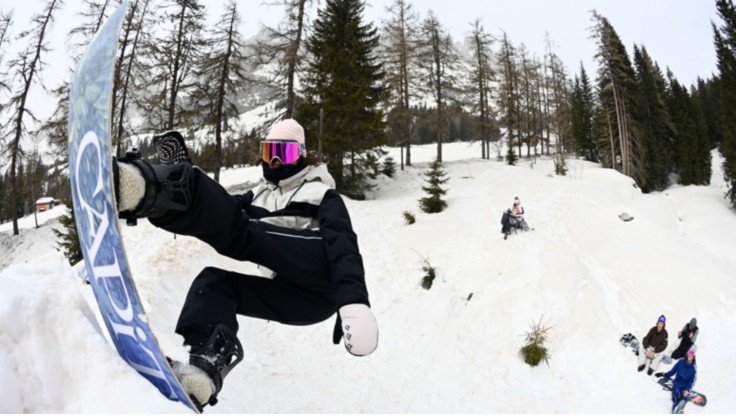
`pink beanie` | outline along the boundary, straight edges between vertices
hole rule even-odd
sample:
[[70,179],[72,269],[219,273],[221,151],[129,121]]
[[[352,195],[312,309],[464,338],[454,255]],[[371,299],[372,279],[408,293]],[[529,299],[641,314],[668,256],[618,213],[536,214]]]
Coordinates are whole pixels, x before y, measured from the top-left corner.
[[295,141],[300,144],[300,154],[302,155],[306,154],[306,148],[304,130],[302,126],[299,123],[292,119],[285,119],[274,124],[271,128],[265,140],[286,140]]

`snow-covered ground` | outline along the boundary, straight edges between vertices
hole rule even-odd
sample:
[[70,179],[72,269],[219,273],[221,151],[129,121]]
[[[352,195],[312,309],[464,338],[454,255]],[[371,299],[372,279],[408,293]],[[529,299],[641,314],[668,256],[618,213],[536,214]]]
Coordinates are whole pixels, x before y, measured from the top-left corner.
[[[426,168],[434,156],[435,145],[412,148],[414,165],[396,173],[395,179],[379,178],[374,199],[347,202],[363,255],[371,299],[380,327],[379,349],[370,357],[356,358],[331,342],[334,319],[306,328],[240,318],[240,336],[247,358],[228,376],[218,404],[208,412],[228,413],[668,413],[671,399],[650,377],[636,371],[636,357],[617,343],[622,333],[631,332],[641,338],[661,314],[667,315],[670,345],[677,346],[677,330],[694,316],[699,322],[697,390],[707,394],[710,403],[704,408],[688,404],[687,413],[727,413],[736,410],[736,359],[731,348],[736,342],[736,215],[726,204],[718,154],[714,153],[714,176],[711,186],[676,186],[661,193],[643,195],[630,178],[590,163],[569,159],[569,175],[555,177],[550,159],[523,160],[515,168],[498,161],[480,160],[480,146],[457,143],[444,146],[448,208],[440,214],[425,214],[418,209]],[[51,228],[59,225],[52,219],[36,230],[32,219],[22,222],[22,235],[13,237],[10,223],[0,228],[0,413],[187,413],[186,407],[168,400],[120,359],[101,334],[85,298],[89,293],[55,246]],[[213,265],[248,272],[254,266],[225,259],[196,240],[159,231],[143,220],[138,227],[124,229],[127,250],[149,320],[164,350],[176,359],[187,356],[174,327],[189,284],[202,268]],[[550,363],[531,368],[518,355],[526,333],[539,318],[549,328]],[[505,242],[500,231],[500,216],[519,195],[534,231],[511,236]],[[221,180],[229,186],[258,179],[258,167],[223,172]],[[421,288],[423,257],[436,268],[438,276],[430,291]],[[418,221],[412,225],[404,224],[403,211],[413,211]],[[624,211],[635,220],[623,223],[618,217]]]

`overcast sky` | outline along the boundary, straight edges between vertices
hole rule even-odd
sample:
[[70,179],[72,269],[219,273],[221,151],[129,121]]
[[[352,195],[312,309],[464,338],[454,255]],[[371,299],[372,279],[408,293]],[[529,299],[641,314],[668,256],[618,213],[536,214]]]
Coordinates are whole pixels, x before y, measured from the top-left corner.
[[[479,16],[487,32],[499,36],[504,30],[515,45],[524,44],[531,53],[541,57],[545,49],[545,33],[549,32],[555,49],[570,73],[578,73],[580,62],[584,63],[589,75],[593,78],[597,67],[594,62],[595,41],[590,38],[591,10],[595,10],[609,19],[631,55],[634,44],[644,45],[652,58],[664,69],[669,67],[681,83],[689,85],[695,82],[697,77],[708,78],[717,72],[711,21],[720,22],[715,10],[715,0],[449,0],[417,0],[410,3],[423,19],[431,9],[457,42],[463,39],[471,29],[470,22]],[[68,75],[64,41],[72,20],[81,5],[81,0],[67,0],[53,30],[51,46],[54,50],[47,62],[44,77],[51,88],[57,85],[56,79]],[[260,0],[240,1],[242,21],[241,30],[246,37],[255,34],[262,24],[275,25],[280,20],[282,11],[279,7],[262,5]],[[15,8],[13,33],[17,34],[29,22],[31,11],[38,12],[43,9],[45,0],[4,0],[0,6],[2,13]],[[387,16],[385,9],[394,0],[376,0],[367,2],[364,18],[380,25]],[[209,7],[210,21],[215,21],[222,11],[224,0],[202,0]]]

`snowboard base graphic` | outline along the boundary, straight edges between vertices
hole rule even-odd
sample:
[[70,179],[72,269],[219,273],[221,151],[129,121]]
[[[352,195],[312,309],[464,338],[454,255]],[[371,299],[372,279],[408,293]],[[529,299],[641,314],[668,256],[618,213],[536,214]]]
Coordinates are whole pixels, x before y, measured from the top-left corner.
[[78,66],[73,79],[70,95],[69,124],[69,168],[75,217],[87,275],[108,334],[120,356],[140,374],[152,383],[168,399],[181,402],[196,412],[200,412],[182,387],[161,350],[149,325],[134,283],[121,239],[113,186],[110,135],[113,75],[118,38],[128,5],[125,0],[95,36]]

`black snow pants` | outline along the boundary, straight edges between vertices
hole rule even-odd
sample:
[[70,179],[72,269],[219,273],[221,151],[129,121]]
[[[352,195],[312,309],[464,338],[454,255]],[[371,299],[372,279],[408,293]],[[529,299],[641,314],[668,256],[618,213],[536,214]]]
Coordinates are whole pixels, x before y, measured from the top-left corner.
[[194,169],[190,186],[192,200],[188,210],[183,212],[171,212],[160,218],[150,219],[151,223],[170,232],[195,237],[210,245],[219,253],[234,259],[248,261],[265,266],[277,274],[273,279],[242,274],[211,267],[206,268],[193,280],[175,330],[185,338],[185,345],[200,346],[206,342],[216,326],[222,322],[234,332],[238,330],[236,314],[294,325],[308,325],[326,320],[337,311],[325,244],[317,231],[281,227],[249,219],[236,198],[232,196],[218,183],[199,170]]

